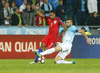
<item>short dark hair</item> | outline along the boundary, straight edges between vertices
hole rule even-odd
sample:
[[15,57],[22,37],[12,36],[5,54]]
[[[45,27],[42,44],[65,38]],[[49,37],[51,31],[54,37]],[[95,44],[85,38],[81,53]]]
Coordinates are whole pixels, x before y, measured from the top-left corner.
[[26,4],[31,6],[31,4],[30,3]]
[[51,10],[50,12],[49,10],[49,13],[53,13],[56,14],[56,11],[55,10]]
[[73,24],[73,19],[72,18],[68,18],[65,20],[71,20]]

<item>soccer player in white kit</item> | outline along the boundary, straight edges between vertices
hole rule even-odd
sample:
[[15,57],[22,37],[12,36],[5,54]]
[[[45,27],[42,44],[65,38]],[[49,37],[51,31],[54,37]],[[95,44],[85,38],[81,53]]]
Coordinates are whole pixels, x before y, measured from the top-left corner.
[[63,33],[62,43],[59,44],[55,47],[47,50],[43,52],[39,53],[35,51],[33,52],[37,55],[39,56],[37,57],[41,57],[45,55],[50,54],[56,51],[60,51],[57,55],[55,59],[54,60],[55,63],[58,64],[74,64],[77,62],[73,61],[66,61],[64,60],[67,55],[71,52],[72,44],[73,40],[75,36],[75,32],[77,32],[82,33],[82,34],[85,38],[87,42],[88,45],[90,45],[90,40],[89,40],[87,35],[81,30],[78,30],[73,24],[73,20],[70,18],[69,17],[66,21],[66,25],[67,29],[65,33],[64,35]]

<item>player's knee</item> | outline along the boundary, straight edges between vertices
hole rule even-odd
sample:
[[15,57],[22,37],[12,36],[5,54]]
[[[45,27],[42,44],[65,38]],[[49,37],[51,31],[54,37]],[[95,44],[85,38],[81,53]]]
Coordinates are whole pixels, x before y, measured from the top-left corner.
[[43,49],[47,48],[46,47],[46,46],[43,42],[41,45],[42,50]]
[[41,49],[45,49],[45,47],[43,46],[41,46]]

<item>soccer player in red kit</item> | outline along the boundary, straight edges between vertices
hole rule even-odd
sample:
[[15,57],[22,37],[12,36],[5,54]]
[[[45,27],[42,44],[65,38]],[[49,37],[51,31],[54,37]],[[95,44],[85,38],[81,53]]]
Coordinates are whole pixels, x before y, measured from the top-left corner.
[[[49,32],[44,38],[42,41],[41,47],[40,47],[38,52],[42,52],[44,50],[42,49],[48,48],[48,49],[53,47],[53,45],[54,47],[58,39],[59,29],[60,24],[63,28],[64,26],[64,34],[67,28],[66,27],[59,17],[56,17],[56,12],[53,10],[52,9],[49,13],[50,17],[48,16],[43,15],[43,14],[36,10],[34,5],[32,5],[32,9],[34,9],[38,15],[45,18],[47,23],[48,23],[49,27]],[[30,63],[30,64],[35,63],[37,63],[38,57],[37,55],[35,61],[31,62]]]

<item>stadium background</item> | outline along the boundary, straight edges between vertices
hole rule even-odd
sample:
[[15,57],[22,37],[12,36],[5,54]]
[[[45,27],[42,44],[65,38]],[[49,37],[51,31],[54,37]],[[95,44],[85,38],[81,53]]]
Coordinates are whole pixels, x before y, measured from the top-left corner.
[[[55,64],[54,62],[54,58],[58,52],[54,53],[51,55],[44,56],[46,57],[46,61],[45,64],[38,64],[40,63],[34,64],[28,64],[33,61],[34,61],[35,57],[35,56],[32,51],[34,50],[38,50],[39,47],[44,36],[47,35],[48,31],[48,26],[42,27],[33,27],[33,25],[27,27],[26,28],[24,23],[22,28],[17,26],[18,24],[14,26],[10,25],[2,25],[1,22],[4,20],[1,20],[1,10],[3,6],[4,8],[4,4],[1,4],[1,0],[0,0],[0,73],[100,73],[100,18],[99,20],[95,19],[90,22],[90,25],[87,24],[88,19],[91,18],[92,13],[87,12],[90,11],[87,9],[88,11],[85,11],[86,15],[86,19],[85,24],[81,23],[84,24],[81,26],[77,24],[77,17],[80,17],[80,20],[83,16],[84,18],[83,12],[79,11],[80,10],[76,9],[82,6],[80,3],[76,4],[76,6],[74,6],[75,2],[73,1],[78,1],[83,2],[84,5],[84,1],[89,1],[92,3],[87,3],[87,6],[90,5],[90,10],[95,11],[98,12],[99,16],[97,17],[100,17],[100,0],[82,0],[83,1],[78,0],[63,0],[63,5],[66,6],[68,13],[64,16],[67,17],[65,18],[70,17],[74,19],[74,24],[80,29],[81,27],[85,27],[87,31],[91,33],[93,35],[87,36],[89,37],[91,41],[91,45],[90,46],[86,44],[86,40],[85,39],[81,34],[77,33],[76,34],[73,44],[72,50],[70,54],[66,57],[65,61],[70,61],[74,59],[74,60],[78,63],[74,65],[72,64]],[[21,5],[23,0],[6,0],[4,1],[9,2],[11,9],[12,2],[16,2],[17,5]],[[28,3],[35,4],[34,0],[27,0]],[[53,1],[59,2],[58,1],[58,0],[50,0],[49,0],[51,4],[52,2]],[[61,42],[61,38],[63,37],[59,37],[59,42]],[[42,0],[37,0],[38,1],[44,1]],[[99,24],[96,23],[99,21]],[[77,5],[81,5],[81,6],[77,6]],[[21,7],[19,6],[18,6],[19,8]],[[99,9],[98,10],[98,11],[95,10]],[[79,14],[79,15],[77,14],[78,12]],[[92,23],[95,22],[94,24]],[[22,13],[21,11],[20,13]],[[82,19],[81,21],[83,21]],[[54,5],[55,7],[55,4]]]
[[[0,27],[1,28],[0,31],[2,35],[0,35],[0,59],[34,59],[35,57],[35,56],[32,51],[34,50],[38,50],[39,47],[41,43],[41,41],[45,36],[48,32],[48,27],[41,27],[43,28],[37,27],[32,27],[22,28],[24,29],[17,27],[8,27],[10,28],[4,27]],[[85,39],[81,34],[77,33],[76,34],[75,39],[74,39],[72,51],[66,58],[100,58],[100,52],[99,54],[100,48],[100,35],[91,35],[87,37],[89,37],[91,41],[91,45],[90,46],[86,44],[86,40]],[[56,55],[58,52],[55,52],[57,53],[53,53],[52,55],[48,55],[44,57],[48,58],[53,59]],[[61,38],[62,38],[60,35],[58,43],[59,42],[61,42]],[[90,31],[88,27],[86,25],[85,28],[89,31]],[[61,31],[64,28],[60,28]],[[12,35],[8,35],[6,34],[11,34],[12,32]],[[80,29],[80,27],[76,27],[79,29]],[[16,29],[19,29],[19,31],[17,30],[16,32]],[[99,30],[98,31],[97,29],[98,33],[100,33]],[[8,31],[10,30],[13,32]],[[90,30],[93,31],[93,30],[94,29]],[[42,30],[44,31],[39,31]],[[22,34],[24,35],[19,35]]]
[[[2,26],[2,21],[0,17],[0,56],[1,54],[0,59],[32,59],[36,56],[31,52],[34,50],[38,50],[38,49],[40,45],[40,43],[44,36],[47,35],[49,26],[41,27],[43,26],[37,27],[39,26],[33,27],[34,26],[25,27],[24,25],[20,27],[15,26],[3,25]],[[89,36],[89,37],[91,40],[92,45],[90,46],[86,45],[85,40],[81,35],[82,34],[76,33],[76,35],[77,35],[74,40],[73,45],[72,51],[68,57],[66,58],[100,58],[99,52],[100,40],[99,36],[100,32],[100,28],[99,24],[90,25],[88,26],[87,22],[89,17],[91,17],[92,13],[89,13],[89,8],[88,6],[89,2],[90,1],[86,0],[87,6],[87,11],[85,12],[86,14],[86,20],[84,24],[85,25],[80,26],[77,21],[77,17],[81,16],[82,15],[77,16],[77,9],[78,7],[76,3],[78,2],[78,0],[74,1],[75,0],[63,0],[63,5],[66,6],[67,14],[65,14],[65,18],[70,17],[70,13],[72,15],[74,13],[73,17],[72,17],[74,21],[74,24],[78,27],[76,28],[81,29],[81,27],[85,27],[85,29],[93,35]],[[25,3],[21,1],[23,0],[19,0],[22,3],[19,7],[18,4],[18,0],[5,0],[7,2],[11,5],[12,2],[16,2],[17,6],[20,10],[21,5],[23,5]],[[35,4],[39,2],[42,3],[40,2],[44,3],[43,2],[42,0],[27,0],[27,1],[25,0],[27,5],[27,3]],[[50,3],[55,7],[56,3],[58,3],[58,0],[49,0],[49,4]],[[97,12],[99,15],[99,0],[95,1],[97,2],[97,7],[92,10],[94,10],[95,13],[95,9],[98,10]],[[51,56],[46,56],[46,58],[54,58],[57,53],[55,53]],[[2,10],[3,7],[1,2],[3,1],[1,0],[0,1],[0,11]],[[59,37],[59,41],[57,42],[61,42],[61,37]],[[85,9],[84,5],[83,8]],[[80,13],[82,11],[81,9]],[[59,29],[62,30],[62,28]],[[3,5],[5,6],[4,3]],[[54,3],[55,5],[53,5]],[[93,6],[95,7],[95,5]],[[85,11],[84,9],[83,11]],[[87,12],[88,10],[88,14]],[[0,14],[1,13],[2,13],[1,11]],[[85,48],[84,46],[85,44]],[[53,1],[53,4],[52,3]],[[83,43],[80,43],[81,42]]]

